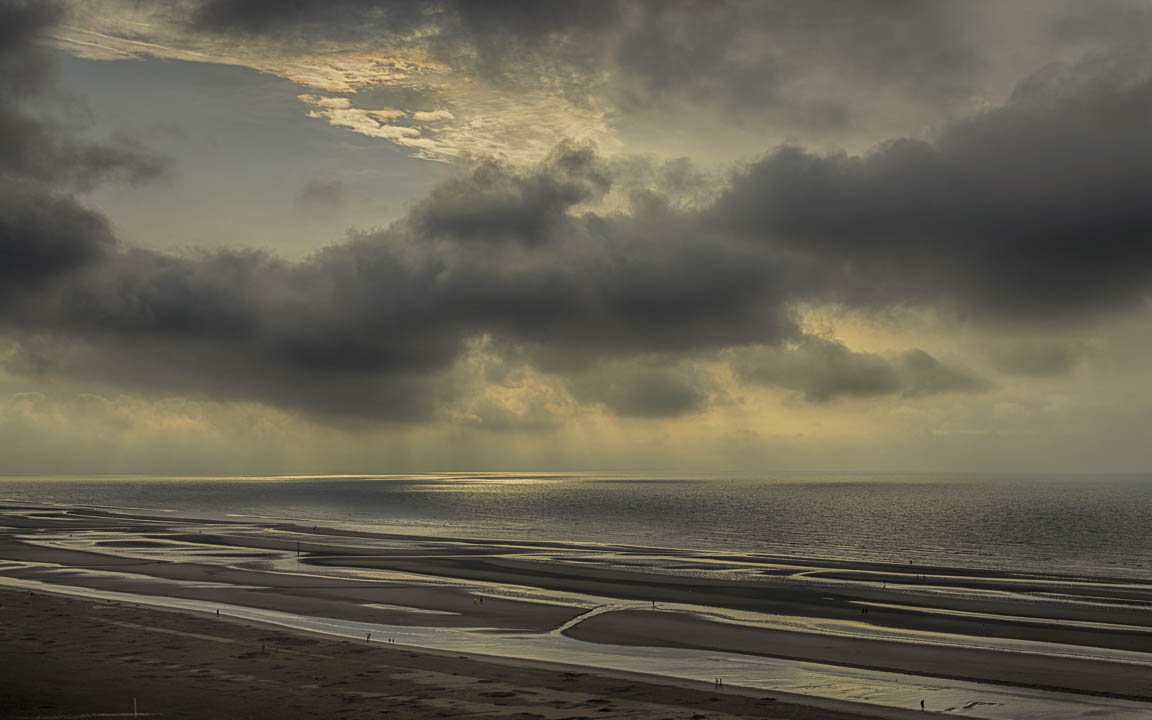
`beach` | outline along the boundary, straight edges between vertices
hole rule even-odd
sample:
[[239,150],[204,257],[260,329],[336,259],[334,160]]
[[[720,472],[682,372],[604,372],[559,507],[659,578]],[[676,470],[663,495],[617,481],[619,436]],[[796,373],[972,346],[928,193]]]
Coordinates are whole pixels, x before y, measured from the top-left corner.
[[[87,702],[123,708],[128,689],[165,703],[164,718],[195,711],[197,694],[247,705],[281,701],[292,715],[379,716],[381,706],[414,716],[496,712],[527,717],[793,717],[786,704],[809,708],[810,717],[881,716],[927,708],[991,718],[1012,717],[1023,708],[1078,706],[1087,703],[1107,717],[1138,717],[1152,708],[1152,585],[1126,578],[1011,571],[576,542],[429,536],[290,523],[217,520],[91,508],[8,505],[0,513],[0,569],[5,637],[6,697],[12,716],[68,715]],[[37,710],[64,677],[78,677],[50,710]],[[219,705],[215,717],[247,717],[247,709]],[[632,690],[611,693],[606,678],[629,678]],[[719,700],[711,682],[721,674],[731,674]]]
[[0,715],[6,718],[131,717],[134,700],[140,716],[180,719],[225,718],[421,718],[471,715],[519,718],[523,720],[626,717],[641,720],[721,720],[746,717],[789,718],[801,714],[813,720],[847,720],[864,716],[801,706],[739,692],[646,683],[579,672],[499,664],[380,645],[302,636],[272,629],[138,607],[0,591],[4,622],[0,626]]

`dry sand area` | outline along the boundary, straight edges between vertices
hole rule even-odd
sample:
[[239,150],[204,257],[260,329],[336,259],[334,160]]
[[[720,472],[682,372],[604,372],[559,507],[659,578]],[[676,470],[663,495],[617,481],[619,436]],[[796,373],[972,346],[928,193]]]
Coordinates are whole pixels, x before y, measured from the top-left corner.
[[760,694],[749,696],[735,691],[653,684],[576,672],[479,661],[467,657],[413,652],[402,647],[324,639],[173,612],[6,590],[0,593],[0,718],[33,718],[130,717],[134,697],[141,716],[176,720],[338,718],[345,720],[392,718],[498,717],[519,720],[724,720],[740,718],[804,718],[808,720],[848,720],[866,717],[788,704]]

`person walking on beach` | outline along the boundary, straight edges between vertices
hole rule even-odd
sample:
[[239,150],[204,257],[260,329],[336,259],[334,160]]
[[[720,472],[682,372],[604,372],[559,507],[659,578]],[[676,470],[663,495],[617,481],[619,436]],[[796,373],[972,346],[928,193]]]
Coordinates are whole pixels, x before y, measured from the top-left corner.
[[920,704],[921,710],[924,711],[925,709],[925,703],[924,699],[921,699]]

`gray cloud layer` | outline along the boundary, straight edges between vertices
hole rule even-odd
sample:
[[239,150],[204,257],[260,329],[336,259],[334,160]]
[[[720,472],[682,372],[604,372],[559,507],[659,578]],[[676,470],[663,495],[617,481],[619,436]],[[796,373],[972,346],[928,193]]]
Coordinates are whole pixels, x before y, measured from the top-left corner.
[[977,393],[992,389],[987,381],[943,364],[932,355],[920,349],[911,349],[893,360],[871,353],[856,352],[841,343],[807,335],[790,348],[785,347],[752,353],[742,353],[736,357],[733,366],[743,377],[751,381],[798,391],[809,402],[823,403],[845,398],[867,398],[888,395],[916,397],[949,393]]
[[596,0],[542,3],[531,0],[468,1],[306,0],[290,3],[260,0],[191,0],[173,5],[189,30],[258,38],[293,47],[326,42],[416,42],[434,58],[498,86],[549,86],[562,89],[572,99],[604,97],[623,112],[677,106],[710,106],[761,124],[769,111],[777,122],[841,126],[851,119],[852,109],[835,97],[810,97],[793,86],[797,78],[810,77],[813,68],[935,102],[967,101],[976,90],[974,78],[982,63],[973,41],[980,29],[972,20],[975,13],[951,3],[883,2],[846,3],[817,0],[811,2],[654,0],[619,2]]
[[1152,111],[1152,81],[1086,73],[1089,68],[1055,70],[1024,82],[1008,105],[951,126],[934,142],[896,140],[863,157],[816,156],[797,149],[780,150],[750,167],[712,211],[715,222],[825,264],[836,264],[841,270],[828,276],[837,286],[828,293],[850,303],[942,302],[987,318],[1067,317],[1135,303],[1146,295],[1152,256],[1146,199],[1152,187],[1152,173],[1146,160],[1152,141],[1146,130]]
[[[897,139],[864,156],[818,155],[795,147],[773,151],[729,178],[715,201],[687,205],[659,189],[691,182],[682,165],[646,168],[642,187],[634,167],[601,158],[588,147],[563,146],[539,165],[515,168],[491,160],[436,188],[403,219],[382,230],[364,232],[294,264],[257,252],[229,251],[180,256],[117,246],[104,220],[67,194],[90,177],[151,177],[160,165],[132,151],[60,152],[79,143],[19,108],[38,87],[22,87],[17,76],[40,60],[31,39],[54,19],[39,3],[0,3],[4,101],[0,122],[25,130],[26,144],[0,134],[0,171],[13,189],[0,203],[0,280],[6,280],[0,321],[21,343],[8,368],[29,375],[67,375],[139,387],[256,400],[326,416],[411,421],[433,416],[454,390],[442,378],[475,337],[486,335],[545,370],[578,376],[606,358],[689,357],[736,347],[787,347],[740,366],[746,378],[799,391],[814,403],[855,396],[983,391],[990,385],[917,349],[889,360],[804,335],[794,316],[799,303],[838,303],[859,307],[920,306],[961,313],[985,322],[1066,323],[1132,305],[1146,296],[1152,276],[1150,233],[1152,82],[1104,64],[1049,71],[1022,84],[1008,105],[951,125],[932,141]],[[656,372],[571,385],[573,394],[630,416],[673,416],[703,407],[707,395],[693,378]],[[594,210],[610,193],[632,197],[626,211]],[[231,4],[209,3],[200,22],[211,22]],[[516,22],[584,22],[576,9],[572,18],[522,18]],[[254,27],[260,27],[259,4],[246,4]]]

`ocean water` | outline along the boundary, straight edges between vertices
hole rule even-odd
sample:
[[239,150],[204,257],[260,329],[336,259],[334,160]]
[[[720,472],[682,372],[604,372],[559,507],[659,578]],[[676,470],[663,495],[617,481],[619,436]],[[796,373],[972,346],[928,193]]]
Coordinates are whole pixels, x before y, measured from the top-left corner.
[[573,474],[456,473],[435,475],[235,478],[171,477],[0,477],[0,502],[72,505],[168,512],[181,517],[286,520],[443,536],[613,543],[704,550],[777,553],[799,556],[939,564],[947,566],[1152,578],[1152,475],[832,474],[825,473],[725,474],[578,473]]

